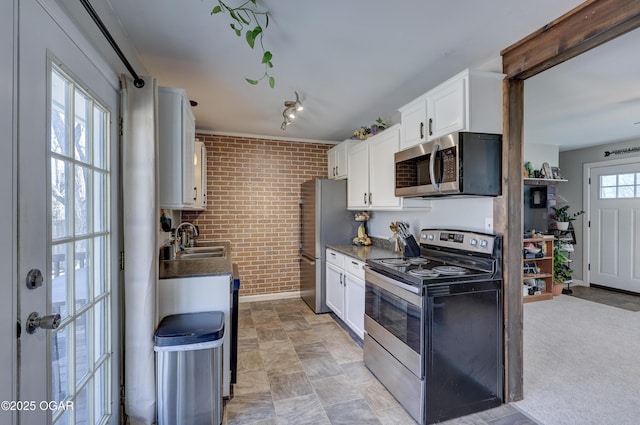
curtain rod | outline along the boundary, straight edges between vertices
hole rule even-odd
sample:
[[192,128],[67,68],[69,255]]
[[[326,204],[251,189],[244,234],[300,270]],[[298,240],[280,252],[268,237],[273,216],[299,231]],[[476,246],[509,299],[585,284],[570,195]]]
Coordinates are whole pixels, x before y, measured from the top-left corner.
[[80,2],[84,7],[116,53],[128,70],[134,79],[134,86],[141,89],[145,84],[144,80],[139,77],[125,56],[96,12],[88,0],[80,0]]

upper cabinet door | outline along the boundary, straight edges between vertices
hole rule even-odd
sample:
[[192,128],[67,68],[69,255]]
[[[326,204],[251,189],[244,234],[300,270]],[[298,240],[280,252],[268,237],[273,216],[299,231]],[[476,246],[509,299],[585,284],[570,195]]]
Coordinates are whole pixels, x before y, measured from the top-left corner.
[[328,177],[330,179],[336,179],[336,160],[337,152],[336,154],[337,146],[337,145],[327,151]]
[[200,210],[205,209],[207,205],[206,190],[207,186],[206,149],[203,142],[197,141],[195,142],[194,163],[194,191],[193,196],[194,202],[193,209]]
[[427,140],[427,128],[426,124],[427,116],[427,99],[422,95],[421,97],[399,109],[401,113],[401,126],[400,151],[424,142]]
[[439,86],[435,89],[429,92],[427,99],[427,114],[428,118],[427,123],[427,139],[431,140],[454,132],[463,130],[467,128],[467,114],[466,89],[468,78],[463,76],[462,78],[452,80]]
[[353,140],[348,139],[328,150],[328,178],[338,180],[347,178],[348,170],[348,154],[349,148],[352,144]]
[[182,159],[183,163],[182,176],[182,200],[185,205],[193,205],[195,202],[194,195],[194,163],[195,141],[195,121],[189,101],[185,98],[182,104],[182,142],[183,146]]
[[348,209],[362,208],[366,210],[369,206],[369,145],[367,141],[362,141],[353,146],[348,153],[348,174],[347,187],[348,197]]
[[159,162],[159,203],[161,208],[178,209],[184,209],[194,207],[194,154],[195,132],[195,121],[185,90],[167,87],[158,87],[158,136],[159,144],[158,148]]
[[395,196],[395,165],[394,154],[398,151],[400,143],[400,127],[396,125],[372,137],[368,140],[369,146],[369,182],[370,196],[368,200],[370,209],[401,209],[403,199]]
[[352,143],[352,140],[345,140],[345,141],[336,146],[336,151],[335,164],[336,170],[335,179],[346,179],[348,170],[348,150]]
[[460,131],[498,134],[502,134],[502,74],[467,69],[444,82],[427,93],[427,137],[429,141],[448,134]]

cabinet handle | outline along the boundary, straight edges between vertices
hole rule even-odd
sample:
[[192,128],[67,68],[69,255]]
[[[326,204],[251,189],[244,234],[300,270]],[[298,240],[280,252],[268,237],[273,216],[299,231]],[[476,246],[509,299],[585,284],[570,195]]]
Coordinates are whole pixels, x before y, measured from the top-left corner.
[[343,275],[344,274],[340,273],[340,283],[343,287],[344,286],[343,281]]
[[366,206],[367,203],[367,194],[365,191],[363,201]]
[[429,135],[432,135],[433,133],[433,119],[431,118],[429,118]]
[[369,193],[369,200],[368,198],[369,202],[369,205],[373,204],[372,203],[372,195],[373,194]]
[[337,176],[339,174],[338,170],[338,166],[336,166],[335,169],[335,175]]
[[194,195],[193,200],[196,201],[197,199],[197,187],[194,187]]
[[423,139],[424,137],[424,122],[420,122],[419,131],[420,139]]

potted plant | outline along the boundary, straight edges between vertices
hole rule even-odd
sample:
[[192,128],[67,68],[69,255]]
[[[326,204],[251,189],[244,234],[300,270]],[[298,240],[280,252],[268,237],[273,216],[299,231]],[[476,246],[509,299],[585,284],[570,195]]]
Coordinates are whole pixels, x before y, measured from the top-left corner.
[[556,228],[561,231],[566,231],[568,228],[570,222],[575,220],[578,216],[585,213],[585,211],[581,210],[574,213],[569,213],[568,211],[571,206],[567,204],[559,208],[551,207],[555,214]]
[[562,291],[562,286],[566,281],[571,279],[573,271],[568,265],[569,258],[566,255],[560,248],[560,244],[556,243],[554,246],[553,275],[553,286],[552,291],[554,296],[559,295]]

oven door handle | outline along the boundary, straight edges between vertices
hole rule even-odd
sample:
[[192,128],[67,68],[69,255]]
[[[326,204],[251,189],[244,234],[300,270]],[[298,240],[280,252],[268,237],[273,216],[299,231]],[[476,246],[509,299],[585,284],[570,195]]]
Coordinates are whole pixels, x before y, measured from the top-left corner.
[[374,286],[382,289],[406,301],[415,306],[420,307],[422,306],[422,288],[404,284],[401,282],[381,274],[372,269],[368,266],[364,266],[365,274],[365,282]]
[[439,150],[440,146],[434,142],[432,146],[429,162],[429,172],[432,185],[436,191],[440,191],[440,183],[436,181],[435,170],[435,165],[437,153]]

